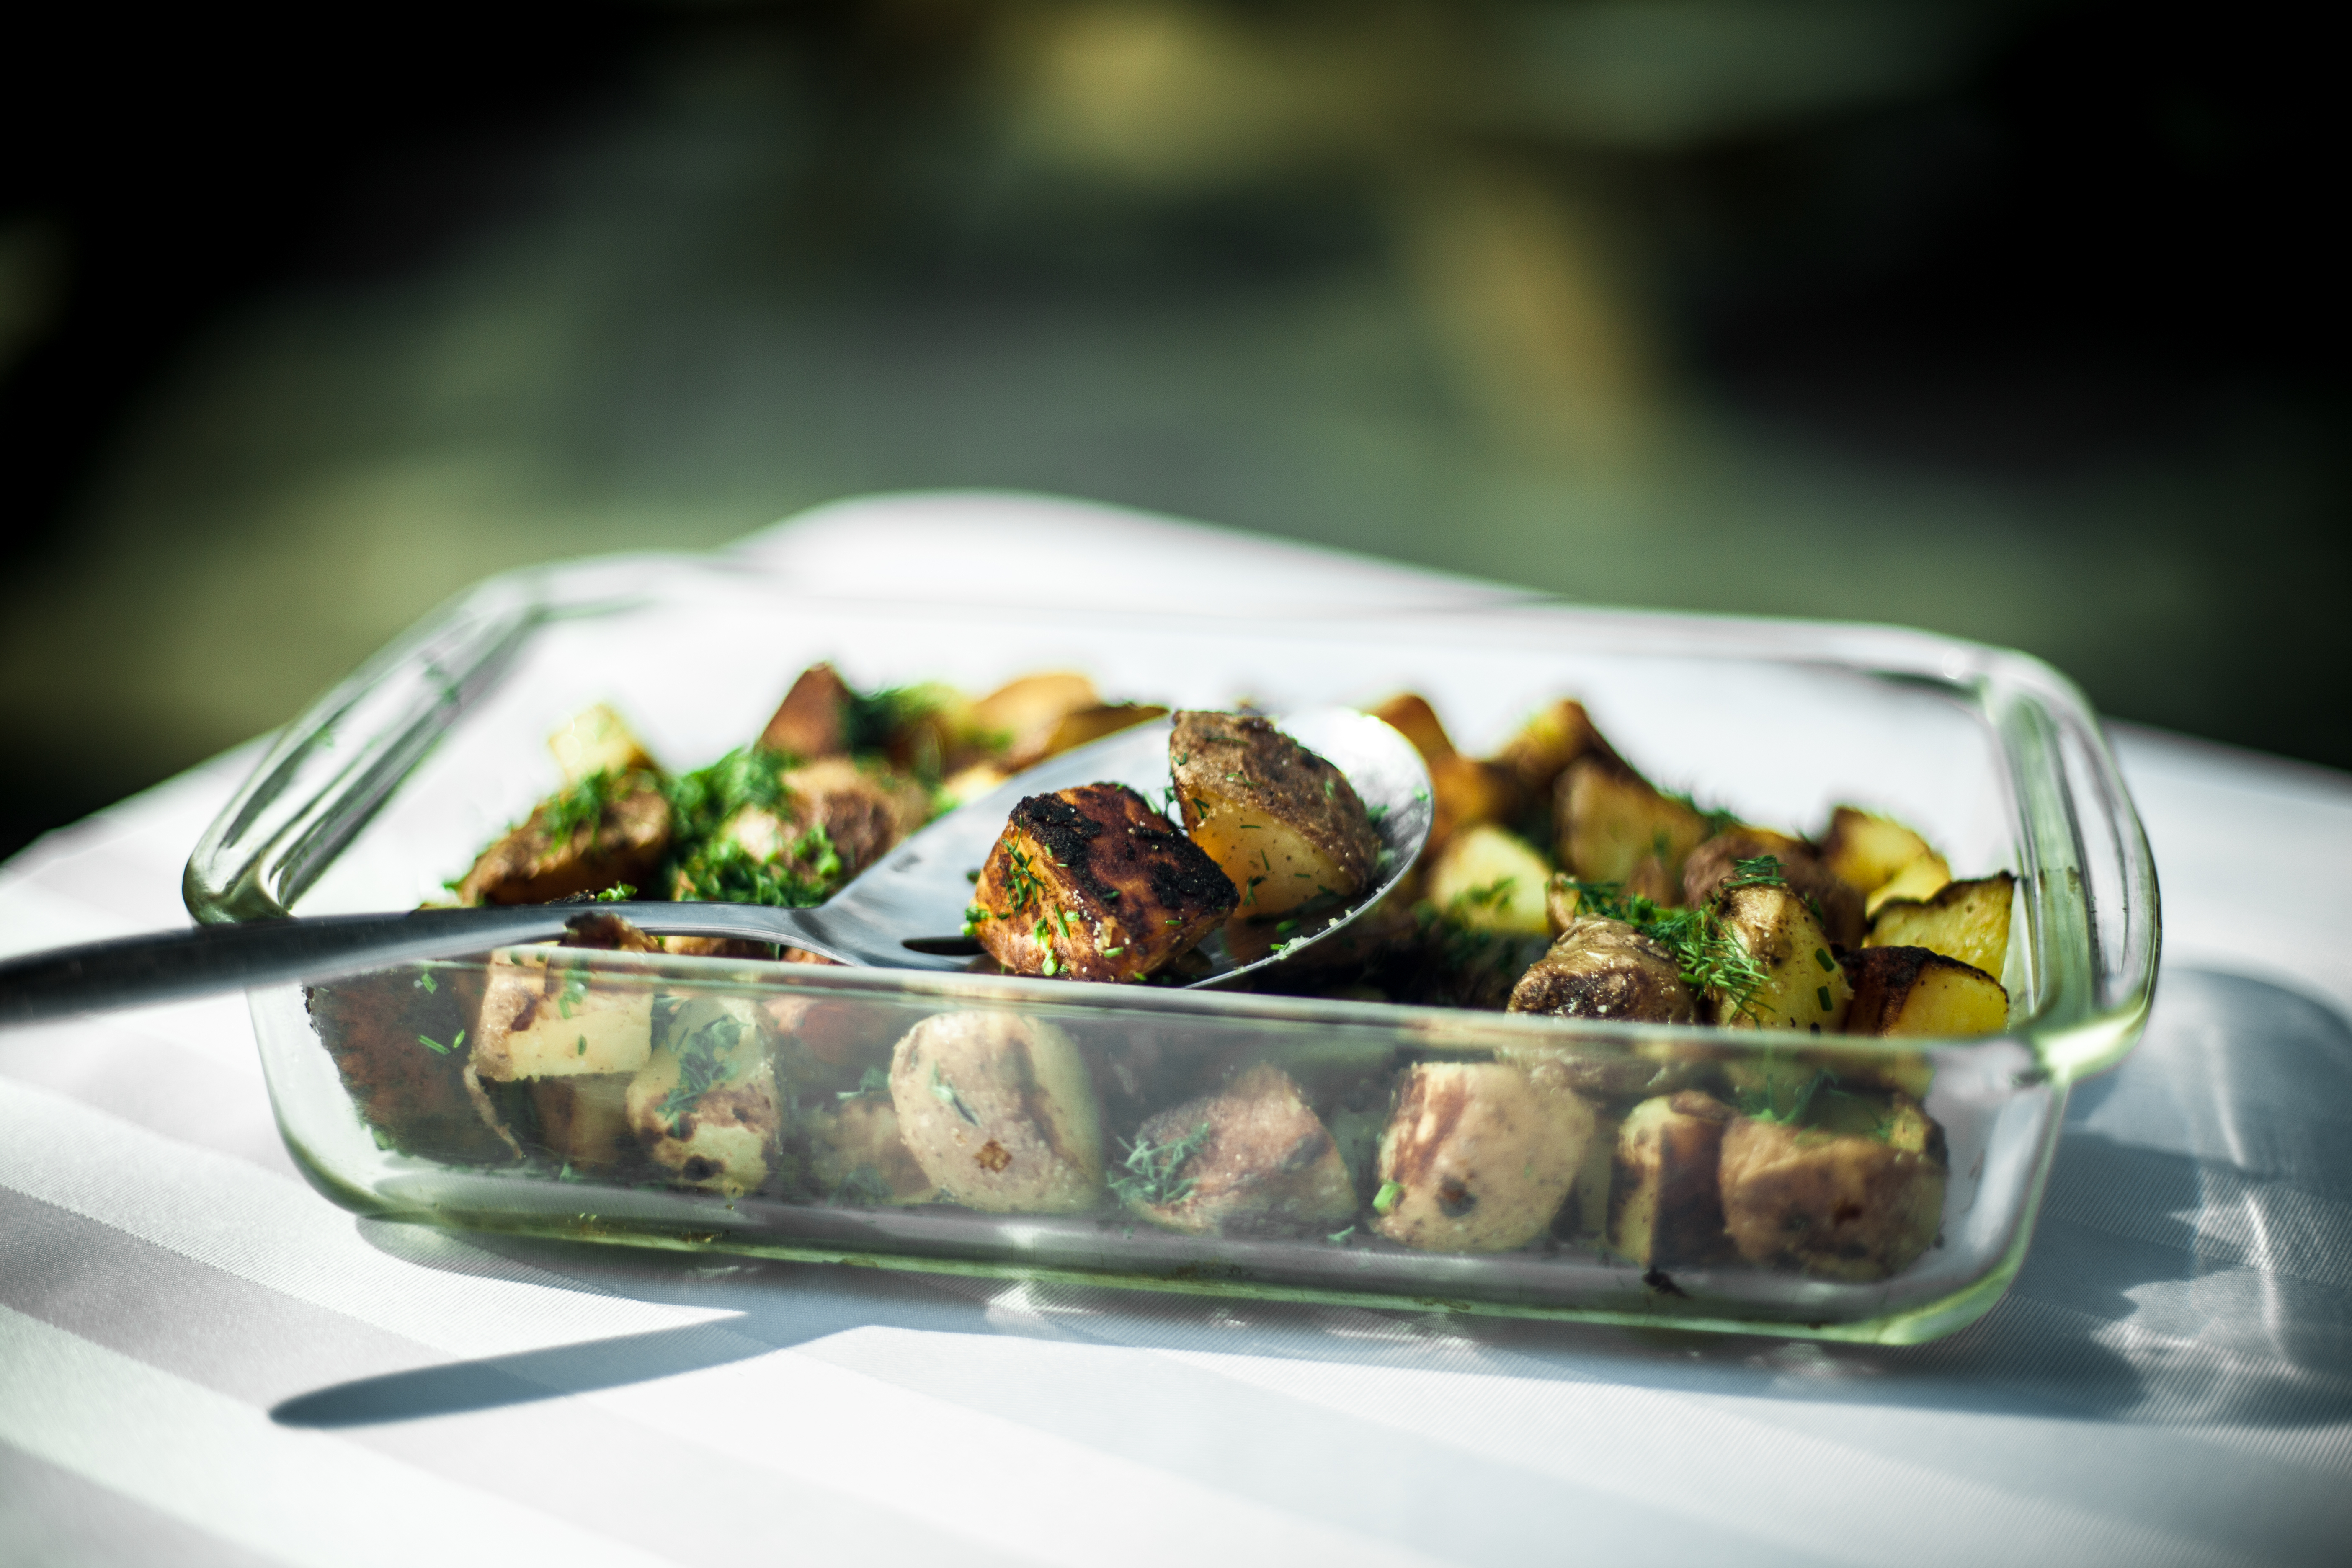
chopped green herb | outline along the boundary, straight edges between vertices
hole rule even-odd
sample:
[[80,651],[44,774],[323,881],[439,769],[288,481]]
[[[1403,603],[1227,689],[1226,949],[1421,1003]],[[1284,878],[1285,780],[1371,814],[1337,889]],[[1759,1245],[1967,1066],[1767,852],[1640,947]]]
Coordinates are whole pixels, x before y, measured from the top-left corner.
[[678,1079],[658,1107],[658,1115],[675,1130],[679,1117],[708,1090],[729,1080],[731,1071],[727,1057],[740,1038],[743,1026],[733,1016],[722,1015],[691,1033],[678,1053]]
[[612,902],[625,901],[635,898],[638,890],[635,886],[625,882],[619,882],[595,894],[594,902]]
[[1817,987],[1817,996],[1821,1009],[1825,1013],[1832,1011],[1831,993],[1826,985]]
[[1155,1146],[1147,1139],[1139,1138],[1130,1144],[1122,1166],[1109,1173],[1109,1184],[1121,1198],[1150,1206],[1171,1206],[1189,1198],[1195,1185],[1193,1179],[1181,1177],[1181,1168],[1207,1143],[1212,1129],[1204,1121],[1187,1136],[1172,1143]]
[[1355,1225],[1351,1224],[1341,1230],[1327,1235],[1326,1241],[1334,1245],[1344,1245],[1358,1228]]
[[430,971],[421,971],[415,983],[415,986],[430,994],[437,993],[437,984]]
[[447,1055],[453,1047],[453,1045],[445,1045],[421,1034],[416,1037],[418,1042],[437,1055]]
[[584,1005],[588,993],[588,979],[584,970],[575,967],[569,971],[558,998],[559,1016],[566,1019],[571,1018],[578,1006]]
[[1104,947],[1099,950],[1102,956],[1117,956],[1124,953],[1128,950],[1124,944],[1117,946]]
[[1376,1214],[1386,1215],[1391,1212],[1403,1194],[1403,1189],[1401,1184],[1393,1181],[1387,1181],[1382,1184],[1373,1199],[1372,1207]]
[[577,1037],[575,1055],[584,1057],[587,1050],[587,1042],[583,1034]]
[[961,1098],[954,1087],[944,1079],[938,1065],[935,1061],[930,1073],[929,1088],[934,1098],[953,1110],[970,1124],[976,1126],[980,1124],[978,1117]]
[[1768,977],[1736,934],[1725,927],[1712,904],[1695,910],[1667,909],[1643,896],[1625,892],[1621,883],[1568,880],[1566,884],[1579,894],[1580,909],[1593,915],[1622,921],[1664,949],[1675,962],[1679,977],[1694,989],[1717,993],[1730,1013],[1748,1013],[1755,994]]
[[836,1099],[845,1101],[868,1094],[887,1092],[888,1089],[887,1074],[878,1067],[869,1066],[864,1071],[856,1087],[846,1090],[836,1091]]
[[1819,966],[1824,973],[1834,973],[1836,964],[1825,949],[1817,948],[1813,955]]

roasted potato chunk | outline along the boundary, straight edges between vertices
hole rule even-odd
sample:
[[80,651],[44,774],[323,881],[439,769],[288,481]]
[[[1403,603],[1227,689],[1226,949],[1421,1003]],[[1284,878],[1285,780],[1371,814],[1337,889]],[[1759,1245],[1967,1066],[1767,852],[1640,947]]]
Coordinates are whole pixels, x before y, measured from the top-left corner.
[[1753,964],[1746,985],[1710,987],[1706,999],[1717,1022],[1726,1027],[1833,1033],[1843,1028],[1852,993],[1846,975],[1829,951],[1828,940],[1803,898],[1784,886],[1769,884],[1739,886],[1735,883],[1717,895],[1716,906],[1725,931],[1737,941]]
[[671,889],[672,898],[814,903],[873,863],[924,822],[929,811],[929,795],[919,783],[836,755],[777,773],[777,798],[772,805],[745,805],[729,816],[708,843],[677,867]]
[[856,694],[828,663],[818,663],[801,673],[759,736],[761,747],[803,762],[843,755],[851,750],[851,715]]
[[1098,1101],[1079,1052],[1068,1037],[1047,1023],[996,1012],[968,1011],[936,1015],[907,1032],[894,1050],[888,1085],[901,1135],[928,1178],[951,1201],[986,1212],[1077,1213],[1097,1206],[1104,1194],[1104,1153]]
[[1671,1268],[1705,1264],[1730,1251],[1717,1171],[1723,1139],[1735,1116],[1731,1108],[1704,1093],[1687,1090],[1648,1100],[1631,1110],[1619,1128],[1613,1156],[1607,1237],[1611,1249],[1645,1268]]
[[493,957],[472,1048],[472,1065],[482,1079],[491,1081],[634,1073],[646,1067],[653,1048],[653,991],[639,977],[594,973],[585,961],[562,957],[561,950],[523,948],[501,952]]
[[478,972],[457,965],[430,965],[353,975],[307,988],[306,999],[313,1027],[335,1064],[356,1109],[383,1143],[404,1153],[463,1163],[504,1161],[517,1152],[470,1079],[469,1032],[477,1026],[483,984]]
[[626,1096],[633,1074],[535,1079],[530,1082],[530,1091],[540,1131],[540,1141],[551,1153],[580,1171],[595,1174],[614,1171],[627,1164],[638,1151],[628,1117]]
[[599,703],[581,711],[549,738],[549,746],[562,771],[568,786],[600,773],[622,775],[633,773],[658,773],[656,763],[623,719],[609,706]]
[[1127,980],[1151,974],[1190,949],[1235,909],[1236,889],[1209,856],[1177,832],[1134,791],[1121,784],[1091,784],[1020,801],[984,865],[967,914],[970,927],[990,956],[1008,972],[1097,981]]
[[1588,1018],[1664,1024],[1688,1024],[1696,1021],[1696,1001],[1669,953],[1622,921],[1591,917],[1576,920],[1519,981],[1512,993],[1507,1011],[1569,1018]]
[[457,888],[457,901],[467,905],[542,903],[626,884],[651,887],[671,840],[671,809],[656,778],[649,773],[598,773],[537,805],[529,817],[484,852]]
[[1562,861],[1580,880],[1628,883],[1643,860],[1655,856],[1665,903],[1677,896],[1684,860],[1707,835],[1706,817],[1685,802],[1663,795],[1612,753],[1594,752],[1580,757],[1564,770],[1556,787],[1556,845]]
[[1129,1210],[1154,1224],[1189,1234],[1295,1234],[1328,1230],[1354,1215],[1360,1203],[1339,1148],[1289,1076],[1269,1063],[1247,1068],[1223,1089],[1151,1116],[1139,1130],[1124,1166],[1112,1169],[1111,1184]]
[[1433,860],[1466,831],[1485,824],[1516,820],[1524,799],[1511,773],[1499,764],[1455,754],[1428,763],[1433,801],[1432,825],[1423,857]]
[[1567,1087],[1566,1075],[1550,1063],[1528,1067],[1496,1062],[1432,1062],[1406,1068],[1378,1154],[1375,1227],[1383,1237],[1417,1248],[1448,1251],[1503,1251],[1521,1247],[1545,1231],[1571,1188],[1594,1127],[1594,1110]]
[[973,702],[968,719],[988,752],[998,758],[1045,754],[1043,748],[1065,718],[1100,706],[1100,695],[1090,678],[1073,672],[1042,672],[1018,678]]
[[1777,862],[1778,872],[1791,889],[1809,902],[1832,944],[1849,949],[1862,944],[1864,930],[1863,896],[1822,865],[1815,849],[1801,840],[1764,828],[1739,826],[1714,836],[1694,850],[1683,867],[1680,903],[1692,908],[1703,907],[1725,883],[1734,877],[1738,861],[1769,857]]
[[736,997],[702,997],[679,1005],[650,1058],[630,1081],[625,1096],[629,1121],[651,1163],[680,1183],[736,1196],[766,1184],[782,1126],[778,1086],[754,1004]]
[[1179,711],[1171,736],[1171,770],[1187,833],[1240,889],[1240,911],[1250,917],[1278,916],[1318,896],[1353,897],[1374,881],[1381,845],[1360,798],[1343,773],[1260,717],[1216,712]]
[[1432,705],[1417,693],[1401,693],[1364,711],[1397,729],[1422,754],[1425,763],[1433,763],[1458,753]]
[[901,1206],[930,1202],[938,1190],[901,1136],[897,1110],[886,1091],[844,1094],[804,1113],[803,1132],[808,1142],[808,1175],[816,1192],[835,1202]]
[[1821,841],[1821,858],[1825,867],[1859,893],[1866,896],[1884,886],[1913,862],[1934,855],[1925,837],[1897,821],[1848,805],[1839,805],[1833,809],[1829,828]]
[[1843,958],[1853,992],[1845,1031],[1858,1035],[1962,1037],[1998,1033],[2007,1026],[2010,1001],[2000,983],[1981,970],[1924,947],[1874,946]]
[[1906,1095],[1863,1096],[1833,1095],[1830,1125],[1801,1126],[1740,1117],[1724,1133],[1718,1172],[1726,1228],[1740,1256],[1750,1262],[1794,1267],[1830,1278],[1864,1281],[1887,1277],[1910,1265],[1935,1241],[1948,1183],[1941,1130]]
[[1095,704],[1066,713],[1041,733],[1035,734],[1005,754],[1001,766],[1015,773],[1055,755],[1165,715],[1170,710],[1163,705],[1136,703]]
[[2015,879],[2005,871],[1990,878],[1948,883],[1926,900],[1894,899],[1880,904],[1864,945],[1871,947],[1923,947],[1977,969],[1998,982],[2002,979],[2009,945]]
[[1552,872],[1545,859],[1522,839],[1499,826],[1481,824],[1454,837],[1427,870],[1423,897],[1467,929],[1528,935],[1547,935],[1546,889]]
[[1939,856],[1931,854],[1910,862],[1891,879],[1865,897],[1864,905],[1866,915],[1873,920],[1889,902],[1926,900],[1934,895],[1951,881],[1949,865]]
[[1581,702],[1563,699],[1551,703],[1529,718],[1495,759],[1510,774],[1525,799],[1540,803],[1551,798],[1560,775],[1574,763],[1590,754],[1615,760],[1616,753],[1601,736]]

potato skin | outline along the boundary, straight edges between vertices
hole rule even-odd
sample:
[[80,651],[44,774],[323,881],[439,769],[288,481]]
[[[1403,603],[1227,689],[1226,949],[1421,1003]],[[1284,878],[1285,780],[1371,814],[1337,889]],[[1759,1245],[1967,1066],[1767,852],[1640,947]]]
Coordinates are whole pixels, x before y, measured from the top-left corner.
[[1812,904],[1823,931],[1834,948],[1860,947],[1865,931],[1863,896],[1822,865],[1814,848],[1801,840],[1767,829],[1741,826],[1721,833],[1701,844],[1685,861],[1682,873],[1681,901],[1692,909],[1704,905],[1735,873],[1735,861],[1769,856],[1778,860],[1780,873],[1791,890]]
[[1864,945],[1924,947],[1982,972],[1997,983],[2002,980],[2009,942],[2015,878],[2004,871],[1990,878],[1949,882],[1925,900],[1894,899],[1881,902],[1876,910]]
[[1793,1267],[1824,1277],[1860,1281],[1886,1278],[1909,1266],[1932,1244],[1938,1228],[1947,1182],[1940,1131],[1911,1105],[1912,1121],[1934,1130],[1925,1147],[1906,1148],[1866,1135],[1738,1118],[1725,1133],[1718,1169],[1727,1229],[1740,1257],[1753,1263]]
[[804,670],[795,680],[759,737],[761,747],[806,762],[845,754],[850,749],[849,715],[855,694],[829,663],[819,663]]
[[1105,1196],[1103,1137],[1097,1099],[1076,1047],[1065,1033],[1045,1023],[1001,1013],[967,1011],[935,1015],[912,1027],[895,1047],[888,1084],[902,1138],[927,1176],[951,1201],[986,1212],[1071,1213],[1095,1208]]
[[1731,1108],[1704,1093],[1687,1090],[1643,1101],[1628,1113],[1618,1131],[1610,1193],[1608,1238],[1612,1250],[1646,1268],[1689,1267],[1717,1259],[1730,1251],[1717,1172],[1722,1143],[1735,1115]]
[[471,1048],[472,1068],[484,1080],[498,1081],[636,1072],[646,1064],[654,1046],[653,994],[648,988],[625,978],[598,974],[583,958],[551,961],[549,949],[529,948],[501,952],[491,962]]
[[1853,997],[1846,1023],[1846,1033],[1858,1035],[1969,1037],[1997,1033],[2007,1026],[2009,999],[2001,984],[1985,972],[1927,948],[1876,946],[1841,958],[1853,987]]
[[629,773],[572,787],[596,791],[594,816],[560,834],[554,829],[561,795],[540,804],[526,820],[485,850],[456,889],[459,903],[509,905],[541,903],[605,889],[624,881],[638,887],[652,887],[671,839],[671,809],[656,777],[649,773]]
[[1830,825],[1820,844],[1823,866],[1865,898],[1884,886],[1915,861],[1934,857],[1927,839],[1901,823],[1844,805],[1833,809]]
[[1696,1021],[1696,1003],[1665,951],[1622,921],[1594,917],[1577,918],[1515,986],[1507,1011],[1555,1016],[1664,1024],[1688,1024]]
[[1186,710],[1176,714],[1171,735],[1171,768],[1186,831],[1237,886],[1244,913],[1255,916],[1278,915],[1322,893],[1351,898],[1373,883],[1381,844],[1360,798],[1341,771],[1258,716]]
[[1677,896],[1684,858],[1706,837],[1706,818],[1684,802],[1664,795],[1612,753],[1591,752],[1579,757],[1561,773],[1555,791],[1556,844],[1561,859],[1579,879],[1623,883],[1632,880],[1643,861],[1656,856],[1662,889],[1643,889],[1664,903]]
[[1531,716],[1497,755],[1495,761],[1509,773],[1524,799],[1539,803],[1549,800],[1566,769],[1587,755],[1618,761],[1617,754],[1600,733],[1582,704],[1570,699],[1552,702]]
[[1566,1075],[1549,1065],[1525,1067],[1497,1062],[1432,1062],[1406,1068],[1379,1151],[1376,1173],[1391,1205],[1374,1222],[1379,1234],[1409,1247],[1443,1251],[1501,1251],[1517,1248],[1546,1231],[1575,1181],[1596,1121],[1592,1108],[1567,1087]]
[[1211,857],[1178,833],[1133,790],[1119,784],[1091,784],[1025,798],[1018,804],[982,870],[968,913],[982,947],[1007,972],[1097,981],[1125,981],[1156,973],[1186,952],[1234,910],[1238,894]]
[[1129,1210],[1155,1224],[1190,1234],[1296,1234],[1328,1230],[1355,1215],[1359,1201],[1341,1152],[1291,1078],[1272,1064],[1259,1063],[1242,1071],[1227,1087],[1151,1116],[1138,1130],[1137,1142],[1162,1149],[1181,1144],[1204,1126],[1207,1139],[1171,1175],[1191,1184],[1184,1196],[1175,1203],[1152,1204],[1132,1190],[1122,1196]]

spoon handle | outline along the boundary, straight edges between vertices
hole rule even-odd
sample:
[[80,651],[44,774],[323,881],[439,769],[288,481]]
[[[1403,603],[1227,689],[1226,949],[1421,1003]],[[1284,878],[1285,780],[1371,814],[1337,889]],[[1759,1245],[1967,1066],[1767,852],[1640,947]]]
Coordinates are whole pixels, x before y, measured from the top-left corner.
[[[38,952],[0,963],[0,1028],[106,1008],[146,1005],[295,980],[328,978],[427,958],[453,956],[560,937],[569,922],[592,908],[575,903],[299,918],[198,927]],[[658,928],[749,936],[741,906],[653,905]],[[760,909],[761,940],[792,942],[803,937],[794,911]],[[625,915],[642,915],[644,905],[594,906]]]

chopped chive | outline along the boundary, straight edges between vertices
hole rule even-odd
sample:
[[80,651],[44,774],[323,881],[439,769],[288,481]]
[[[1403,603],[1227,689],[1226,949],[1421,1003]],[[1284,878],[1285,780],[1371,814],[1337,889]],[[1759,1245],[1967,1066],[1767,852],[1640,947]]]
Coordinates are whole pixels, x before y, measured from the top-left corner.
[[1392,1211],[1402,1195],[1404,1190],[1399,1183],[1392,1181],[1383,1182],[1371,1205],[1375,1213],[1385,1215]]
[[1824,973],[1834,972],[1835,964],[1833,961],[1824,949],[1817,948],[1814,954],[1815,960]]
[[1817,996],[1822,1010],[1826,1013],[1832,1010],[1831,996],[1828,987],[1823,985],[1817,987]]

